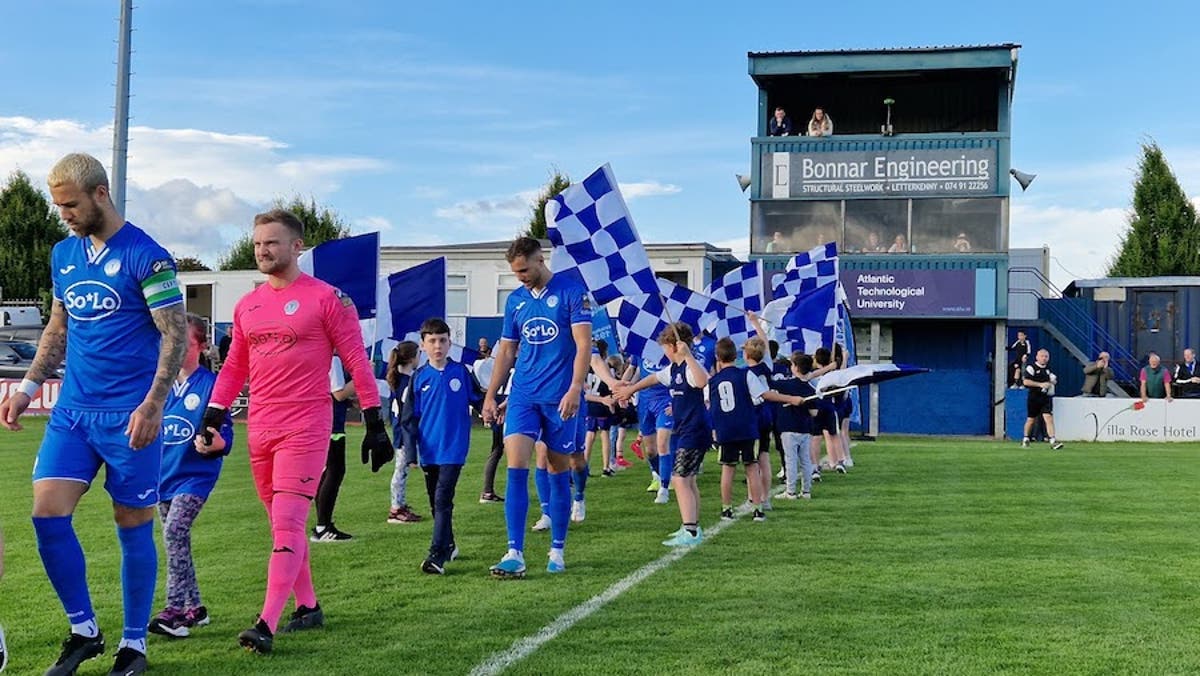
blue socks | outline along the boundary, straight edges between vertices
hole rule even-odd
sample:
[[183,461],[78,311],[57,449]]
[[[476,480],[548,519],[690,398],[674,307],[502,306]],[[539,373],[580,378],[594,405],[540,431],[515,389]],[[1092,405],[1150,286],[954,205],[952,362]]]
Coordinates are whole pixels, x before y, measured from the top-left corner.
[[551,548],[560,549],[564,547],[569,524],[571,501],[570,477],[566,471],[558,474],[548,474],[550,504],[548,514],[551,520]]
[[139,526],[128,528],[116,528],[122,551],[121,573],[125,624],[123,631],[123,641],[136,642],[141,640],[143,647],[151,614],[157,574],[157,553],[153,537],[153,520]]
[[540,468],[535,469],[535,485],[542,513],[549,514],[549,510],[551,486],[548,469]]
[[585,499],[585,491],[589,473],[589,469],[585,466],[582,470],[571,470],[571,475],[574,485],[574,500],[580,501]]
[[[56,517],[33,517],[32,521],[36,536],[38,550],[48,577],[62,604],[71,624],[82,624],[95,618],[86,581],[86,565],[82,550],[73,528],[71,516]],[[151,539],[151,548],[153,553],[153,543]]]
[[525,525],[529,506],[528,469],[508,468],[505,501],[505,515],[508,537],[508,547],[523,552]]
[[661,454],[658,456],[659,464],[659,475],[663,488],[668,487],[673,471],[675,463],[674,453]]

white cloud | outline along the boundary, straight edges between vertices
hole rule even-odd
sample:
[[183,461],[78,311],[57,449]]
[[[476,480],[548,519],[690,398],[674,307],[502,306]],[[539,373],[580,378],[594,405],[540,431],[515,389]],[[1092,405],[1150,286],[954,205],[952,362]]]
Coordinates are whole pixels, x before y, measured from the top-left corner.
[[650,197],[676,194],[682,191],[681,187],[671,184],[666,184],[655,181],[646,181],[642,182],[620,183],[620,189],[624,197],[628,200],[632,200],[644,197]]
[[229,243],[248,230],[254,215],[263,209],[265,205],[251,203],[239,197],[229,189],[210,186],[198,186],[187,179],[176,179],[151,189],[130,185],[127,196],[127,218],[147,231],[165,248],[178,256],[192,256],[214,265]]
[[[295,193],[321,195],[336,191],[346,173],[384,170],[386,164],[373,158],[348,156],[292,156],[286,143],[265,136],[246,134],[232,134],[196,129],[162,129],[135,125],[130,131],[128,166],[129,184],[155,186],[183,177],[197,184],[233,189],[247,200],[265,201]],[[21,117],[0,117],[0,166],[21,167],[33,176],[44,177],[56,160],[69,152],[87,152],[107,163],[111,157],[112,125],[91,127],[73,120],[37,120]]]
[[388,219],[382,216],[368,216],[355,219],[353,223],[353,230],[360,233],[373,232],[388,233],[394,229],[392,222]]
[[1108,261],[1116,252],[1127,221],[1127,210],[1115,207],[1091,209],[1057,205],[1043,206],[1031,206],[1014,202],[1010,214],[1010,247],[1021,248],[1049,246],[1052,259],[1051,280],[1061,289],[1074,279],[1098,278],[1105,276]]

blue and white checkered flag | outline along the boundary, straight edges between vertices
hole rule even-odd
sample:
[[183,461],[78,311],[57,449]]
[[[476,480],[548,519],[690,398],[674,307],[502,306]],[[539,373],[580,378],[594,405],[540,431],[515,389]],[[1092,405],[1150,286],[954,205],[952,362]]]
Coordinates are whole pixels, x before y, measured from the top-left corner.
[[828,283],[838,281],[839,264],[837,258],[833,258],[814,262],[798,267],[791,268],[785,272],[781,279],[777,279],[773,291],[773,298],[792,297],[809,292]]
[[743,265],[711,283],[703,293],[713,299],[746,311],[761,312],[763,305],[763,270],[761,261],[754,261]]
[[792,298],[781,319],[777,324],[784,334],[784,340],[779,341],[792,343],[794,349],[800,349],[810,354],[820,347],[824,347],[832,349],[840,316],[837,289],[837,283],[827,283],[813,290]]
[[658,336],[667,326],[669,321],[679,321],[687,324],[697,333],[704,327],[716,321],[716,314],[722,304],[706,296],[664,279],[657,279],[658,293],[641,295],[630,299],[623,299],[616,319],[621,342],[628,354],[637,355],[647,362],[662,365],[665,357],[657,341]]
[[786,270],[790,270],[806,266],[816,262],[833,259],[837,259],[838,255],[837,247],[835,242],[830,242],[802,253],[798,254],[791,259],[787,265]]
[[577,274],[598,304],[603,304],[625,297],[658,293],[653,270],[610,166],[606,164],[579,183],[572,185],[547,202],[545,209],[549,238],[553,244],[550,266],[556,273]]

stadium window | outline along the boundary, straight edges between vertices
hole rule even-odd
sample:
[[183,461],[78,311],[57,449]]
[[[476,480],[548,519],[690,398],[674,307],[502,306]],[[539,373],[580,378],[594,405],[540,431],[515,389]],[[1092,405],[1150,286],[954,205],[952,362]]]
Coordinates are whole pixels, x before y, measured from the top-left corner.
[[457,315],[464,316],[468,314],[469,306],[468,278],[466,274],[447,274],[446,281],[446,315]]
[[499,274],[497,280],[497,286],[496,297],[497,301],[496,310],[496,315],[503,315],[508,297],[520,285],[514,274]]
[[1002,198],[951,198],[947,199],[912,199],[912,242],[914,253],[982,253],[997,252],[999,248]]
[[837,201],[764,200],[753,202],[751,208],[751,252],[758,254],[785,254],[805,251],[829,242],[836,242],[841,249],[843,241],[843,202]]
[[844,251],[848,253],[885,253],[893,243],[896,235],[901,234],[908,236],[908,199],[863,199],[861,200],[846,200],[845,205],[845,215],[846,237]]
[[656,277],[669,281],[677,285],[688,287],[688,271],[659,271],[655,273]]

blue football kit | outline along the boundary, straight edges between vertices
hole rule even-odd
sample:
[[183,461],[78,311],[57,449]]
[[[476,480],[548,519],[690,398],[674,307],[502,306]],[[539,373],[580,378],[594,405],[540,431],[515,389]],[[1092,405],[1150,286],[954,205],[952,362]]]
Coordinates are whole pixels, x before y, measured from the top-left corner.
[[[562,453],[582,453],[586,422],[583,412],[564,422],[558,412],[558,406],[571,385],[576,348],[572,326],[591,323],[591,307],[586,290],[581,284],[562,275],[554,275],[543,289],[534,291],[522,286],[508,297],[501,339],[519,344],[515,370],[510,381],[504,436],[519,434],[543,441],[551,451]],[[581,391],[580,406],[584,403]]]
[[[673,419],[669,412],[671,403],[671,396],[667,387],[661,384],[655,384],[638,393],[639,432],[644,436],[654,435],[657,429],[664,429],[669,430],[673,428]],[[658,367],[643,359],[639,365],[638,381],[646,377],[667,369]]]
[[184,381],[174,383],[164,408],[163,429],[163,454],[159,492],[160,501],[168,501],[180,494],[193,495],[207,500],[219,477],[225,455],[232,449],[233,439],[232,419],[228,411],[219,432],[225,443],[225,451],[221,454],[204,455],[195,450],[193,439],[204,431],[201,422],[217,376],[201,365]]
[[161,435],[146,447],[134,452],[125,433],[131,413],[143,400],[152,385],[158,362],[161,334],[153,322],[150,311],[183,303],[172,256],[137,227],[127,222],[98,251],[89,238],[69,237],[56,244],[51,255],[53,294],[67,314],[67,367],[59,398],[50,417],[34,469],[33,479],[63,479],[91,483],[102,464],[107,466],[105,487],[116,503],[135,508],[152,506],[157,502],[162,445]]
[[766,388],[761,379],[746,369],[727,365],[710,378],[708,385],[712,421],[717,442],[722,444],[739,441],[751,441],[759,438],[756,401],[761,401],[762,395]]

